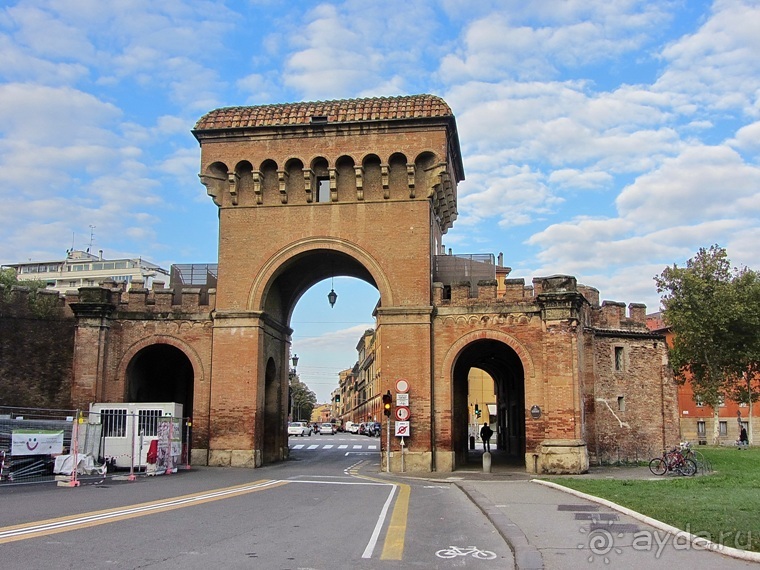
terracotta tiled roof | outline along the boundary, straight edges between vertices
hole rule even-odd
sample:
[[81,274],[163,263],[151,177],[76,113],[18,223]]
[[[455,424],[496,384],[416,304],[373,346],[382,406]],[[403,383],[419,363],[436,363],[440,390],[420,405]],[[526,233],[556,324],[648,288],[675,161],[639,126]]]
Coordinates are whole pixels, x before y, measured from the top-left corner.
[[205,130],[305,124],[311,124],[313,119],[329,123],[439,117],[454,116],[451,110],[441,97],[426,95],[368,98],[282,104],[220,108],[207,113],[195,124],[194,131]]

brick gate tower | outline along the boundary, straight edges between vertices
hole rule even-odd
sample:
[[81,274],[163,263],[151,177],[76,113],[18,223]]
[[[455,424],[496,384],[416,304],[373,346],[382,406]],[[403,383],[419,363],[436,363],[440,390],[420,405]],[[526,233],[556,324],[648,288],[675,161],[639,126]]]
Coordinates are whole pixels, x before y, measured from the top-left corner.
[[213,414],[209,435],[209,464],[256,465],[285,457],[288,442],[283,427],[287,411],[290,317],[300,296],[315,283],[335,275],[357,277],[378,288],[380,298],[376,325],[384,357],[382,393],[392,388],[392,378],[413,378],[413,390],[429,403],[416,411],[409,466],[429,470],[432,464],[431,407],[432,260],[441,247],[441,238],[456,218],[456,185],[464,176],[454,116],[446,103],[436,96],[412,96],[215,109],[200,119],[193,132],[201,146],[201,180],[219,210],[219,271],[214,319],[210,406]]
[[588,470],[589,461],[613,457],[644,457],[678,441],[676,385],[669,370],[664,336],[647,330],[645,306],[600,300],[598,291],[566,275],[517,279],[490,253],[464,256],[443,252],[442,238],[457,217],[457,184],[464,176],[456,125],[451,109],[438,96],[413,96],[226,108],[211,111],[198,121],[193,131],[201,147],[200,179],[219,212],[218,280],[214,289],[145,287],[134,281],[128,291],[110,282],[82,289],[66,298],[77,319],[71,400],[80,408],[94,401],[180,401],[192,419],[192,463],[254,467],[287,457],[288,382],[292,313],[297,302],[312,285],[333,276],[352,276],[378,289],[375,338],[379,375],[374,395],[394,392],[399,378],[408,381],[412,431],[402,450],[396,437],[381,458],[394,471],[453,471],[469,461],[468,444],[475,422],[468,395],[470,370],[481,370],[493,380],[494,392],[483,419],[494,427],[495,451],[538,473],[579,473]]

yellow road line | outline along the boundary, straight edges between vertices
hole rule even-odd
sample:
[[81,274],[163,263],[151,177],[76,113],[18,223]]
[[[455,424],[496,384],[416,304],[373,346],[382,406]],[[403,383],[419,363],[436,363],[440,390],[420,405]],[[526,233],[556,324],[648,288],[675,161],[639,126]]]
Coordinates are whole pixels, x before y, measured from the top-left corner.
[[0,544],[90,527],[117,521],[129,519],[224,499],[285,485],[288,481],[277,481],[262,480],[251,483],[217,489],[123,507],[115,508],[4,527],[0,528]]
[[[367,476],[355,474],[352,469],[351,474],[357,477],[371,481],[397,486],[399,490],[398,496],[395,501],[393,510],[386,535],[380,560],[402,560],[408,519],[409,502],[410,492],[410,486],[406,484],[388,481],[374,478]],[[360,466],[360,464],[356,466],[357,471]]]
[[402,560],[405,541],[405,535],[407,526],[410,491],[410,486],[405,484],[398,484],[399,490],[391,517],[382,553],[380,559],[383,560]]

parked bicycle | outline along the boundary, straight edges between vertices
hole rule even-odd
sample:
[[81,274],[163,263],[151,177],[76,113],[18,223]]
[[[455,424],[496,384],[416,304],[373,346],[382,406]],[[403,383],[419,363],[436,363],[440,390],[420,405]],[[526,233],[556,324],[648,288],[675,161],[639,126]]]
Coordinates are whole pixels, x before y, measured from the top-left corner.
[[674,472],[684,476],[691,476],[695,475],[698,469],[697,464],[692,457],[694,456],[689,442],[684,442],[670,450],[664,451],[661,457],[654,458],[650,461],[649,466],[650,471],[654,474],[660,476],[670,472]]

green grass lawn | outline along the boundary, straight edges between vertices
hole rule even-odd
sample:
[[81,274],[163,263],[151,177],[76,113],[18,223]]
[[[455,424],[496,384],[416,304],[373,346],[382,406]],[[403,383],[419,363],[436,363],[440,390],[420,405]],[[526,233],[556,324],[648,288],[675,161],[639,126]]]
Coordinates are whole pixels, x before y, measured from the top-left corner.
[[666,475],[655,480],[560,478],[552,478],[551,481],[576,490],[606,499],[686,531],[703,536],[724,545],[760,552],[760,447],[740,451],[734,448],[700,447],[699,451],[712,463],[713,473],[688,477]]

